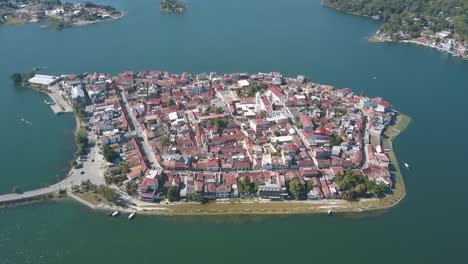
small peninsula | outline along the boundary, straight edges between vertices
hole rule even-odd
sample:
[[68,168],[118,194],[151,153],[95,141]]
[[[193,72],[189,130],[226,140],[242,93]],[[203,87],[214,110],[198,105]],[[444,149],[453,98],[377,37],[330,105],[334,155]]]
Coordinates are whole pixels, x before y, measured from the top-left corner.
[[393,150],[392,141],[411,122],[408,117],[395,111],[390,103],[379,97],[372,98],[354,94],[352,89],[314,83],[304,76],[288,77],[277,72],[252,74],[244,73],[219,74],[215,72],[198,74],[173,74],[168,72],[151,70],[140,72],[127,71],[115,76],[106,73],[74,74],[56,76],[15,74],[13,81],[49,89],[54,112],[76,111],[78,152],[68,175],[62,182],[37,190],[0,196],[0,204],[24,200],[66,190],[68,196],[92,208],[106,210],[117,207],[120,211],[156,214],[300,213],[315,212],[356,212],[386,208],[396,205],[405,195],[403,179]]
[[374,19],[383,20],[383,24],[370,41],[376,42],[389,41],[411,43],[430,47],[453,55],[461,58],[468,59],[468,1],[464,0],[431,0],[425,1],[403,0],[323,0],[323,6],[352,14],[371,17]]
[[175,13],[182,13],[186,12],[187,9],[185,4],[180,0],[161,0],[160,3],[160,9],[162,12]]
[[6,0],[0,2],[0,25],[9,25],[29,23],[36,23],[44,20],[49,22],[45,27],[49,29],[59,30],[69,27],[83,25],[116,19],[123,16],[122,12],[117,10],[111,6],[100,5],[92,3],[63,3],[58,0]]

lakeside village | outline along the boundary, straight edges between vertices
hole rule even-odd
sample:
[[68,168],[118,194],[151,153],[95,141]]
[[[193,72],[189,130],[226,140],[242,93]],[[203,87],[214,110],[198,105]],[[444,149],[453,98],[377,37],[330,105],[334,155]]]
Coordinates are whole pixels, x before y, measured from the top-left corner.
[[[145,71],[138,73],[128,71],[115,76],[100,73],[78,75],[48,76],[38,74],[28,81],[33,85],[60,85],[65,97],[77,104],[88,104],[82,117],[88,131],[96,136],[98,150],[105,157],[105,182],[137,202],[184,201],[201,201],[232,198],[256,198],[271,200],[339,198],[349,200],[371,197],[382,197],[392,192],[394,179],[389,167],[389,157],[381,145],[382,133],[398,114],[392,109],[390,103],[382,99],[355,95],[349,88],[336,89],[331,86],[309,82],[306,77],[288,78],[279,73],[257,74],[236,73],[219,75],[215,73],[193,75],[186,73],[176,75],[161,71]],[[75,168],[82,168],[82,163],[78,163]]]
[[50,29],[62,29],[68,27],[93,23],[115,19],[122,17],[123,13],[110,6],[99,5],[92,3],[63,3],[57,0],[7,0],[0,2],[0,25],[5,25],[29,23],[36,23],[42,20],[48,20],[49,24],[46,27]]
[[[457,35],[448,30],[432,33],[427,27],[418,38],[411,38],[408,33],[400,32],[399,35],[400,41],[406,43],[411,43],[428,47],[436,49],[440,51],[449,53],[456,57],[468,59],[468,43],[461,41],[455,36]],[[379,41],[392,41],[392,37],[388,35],[381,31],[378,31],[376,34],[375,39]]]

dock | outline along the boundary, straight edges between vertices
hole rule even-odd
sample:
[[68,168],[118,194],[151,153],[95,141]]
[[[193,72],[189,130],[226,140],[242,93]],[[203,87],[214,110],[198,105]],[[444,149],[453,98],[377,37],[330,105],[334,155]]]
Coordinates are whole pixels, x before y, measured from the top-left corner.
[[48,89],[52,92],[48,94],[50,95],[49,96],[53,101],[55,103],[50,105],[50,106],[52,110],[55,114],[58,114],[66,112],[73,112],[73,108],[71,104],[63,97],[63,95],[62,91],[60,91],[58,85],[53,86]]

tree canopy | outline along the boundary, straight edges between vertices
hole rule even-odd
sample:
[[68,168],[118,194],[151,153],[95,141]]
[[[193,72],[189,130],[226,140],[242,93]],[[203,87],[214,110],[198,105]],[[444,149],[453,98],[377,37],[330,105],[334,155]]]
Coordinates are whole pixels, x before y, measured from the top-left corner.
[[339,146],[343,141],[342,137],[335,132],[332,132],[329,137],[330,145],[333,146]]
[[405,32],[412,38],[418,37],[426,27],[435,32],[446,30],[453,30],[459,37],[463,41],[468,41],[468,1],[464,0],[356,0],[352,1],[348,0],[324,0],[324,5],[328,7],[355,14],[369,16],[377,16],[385,21],[381,29],[383,32],[395,37],[399,31]]
[[179,189],[173,186],[170,186],[167,190],[167,197],[170,202],[180,201],[180,196]]
[[87,147],[89,139],[88,141],[86,130],[82,127],[77,131],[75,139],[77,146],[77,155],[83,155],[85,152],[85,148]]
[[297,200],[302,199],[305,197],[306,193],[306,189],[304,185],[298,180],[300,179],[295,178],[289,182],[288,189],[292,196]]
[[163,147],[165,147],[169,145],[170,144],[170,140],[168,136],[163,135],[163,136],[160,137],[160,142]]
[[238,183],[239,191],[240,194],[247,195],[253,194],[255,189],[255,183],[252,183],[249,177],[245,176],[241,177]]
[[341,198],[350,201],[358,200],[360,198],[374,195],[379,197],[385,194],[387,190],[387,186],[383,183],[377,183],[374,181],[370,180],[365,176],[361,174],[352,173],[352,170],[347,170],[344,175],[338,174],[335,179],[336,182],[340,188]]
[[109,162],[113,162],[119,155],[118,153],[114,151],[114,150],[111,146],[107,145],[106,144],[103,148],[103,154],[105,159]]

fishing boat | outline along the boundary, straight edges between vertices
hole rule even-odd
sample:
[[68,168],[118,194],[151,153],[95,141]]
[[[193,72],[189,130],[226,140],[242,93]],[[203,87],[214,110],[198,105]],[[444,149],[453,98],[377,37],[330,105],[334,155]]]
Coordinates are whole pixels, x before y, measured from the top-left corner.
[[128,217],[128,219],[130,219],[134,218],[134,217],[136,214],[136,212],[131,213]]
[[118,210],[116,211],[114,211],[111,216],[115,217],[116,216],[120,213]]
[[334,214],[333,213],[332,209],[329,209],[327,214],[330,215]]

